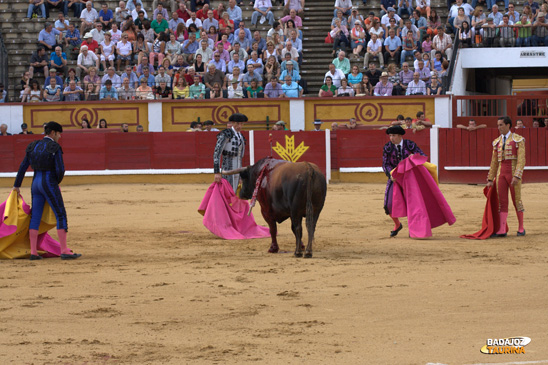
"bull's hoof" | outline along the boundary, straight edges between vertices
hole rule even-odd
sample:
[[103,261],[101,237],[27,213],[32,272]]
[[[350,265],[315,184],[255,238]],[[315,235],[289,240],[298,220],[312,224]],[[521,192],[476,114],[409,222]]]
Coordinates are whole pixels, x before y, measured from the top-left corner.
[[303,253],[301,252],[295,252],[294,255],[296,257],[300,257],[298,258],[303,257]]
[[306,254],[305,252],[304,258],[312,258],[312,252],[307,252]]
[[279,251],[279,247],[275,246],[277,247],[271,246],[268,251],[270,253],[278,253]]

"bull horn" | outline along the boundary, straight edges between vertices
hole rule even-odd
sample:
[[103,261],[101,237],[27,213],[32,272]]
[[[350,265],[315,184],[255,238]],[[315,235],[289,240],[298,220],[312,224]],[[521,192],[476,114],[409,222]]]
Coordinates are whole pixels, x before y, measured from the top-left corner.
[[221,174],[226,175],[232,175],[239,174],[239,173],[244,171],[248,168],[246,167],[243,167],[232,170],[226,171],[223,170],[221,173]]

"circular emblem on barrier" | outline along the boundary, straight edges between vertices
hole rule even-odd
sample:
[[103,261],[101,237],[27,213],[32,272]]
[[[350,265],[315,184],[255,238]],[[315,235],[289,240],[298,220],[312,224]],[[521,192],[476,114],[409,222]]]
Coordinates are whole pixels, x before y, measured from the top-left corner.
[[378,116],[379,112],[378,108],[376,105],[369,103],[364,103],[360,108],[358,113],[361,120],[365,122],[372,122],[376,120]]
[[91,127],[94,123],[96,118],[94,113],[91,109],[85,108],[80,108],[82,109],[73,110],[71,114],[71,124],[75,126],[80,127],[81,126],[81,122],[84,117],[86,117]]
[[225,124],[229,121],[229,117],[233,114],[237,112],[236,111],[233,107],[225,105],[219,107],[217,107],[214,112],[213,114],[215,118],[215,122],[221,123],[225,123]]

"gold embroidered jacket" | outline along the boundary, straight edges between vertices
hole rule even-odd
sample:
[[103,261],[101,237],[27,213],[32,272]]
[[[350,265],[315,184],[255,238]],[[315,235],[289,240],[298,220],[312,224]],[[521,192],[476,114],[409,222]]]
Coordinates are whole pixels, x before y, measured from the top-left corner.
[[500,163],[504,160],[512,160],[512,171],[513,175],[521,180],[526,161],[525,156],[525,138],[512,132],[505,145],[504,151],[502,148],[503,144],[503,138],[501,135],[492,142],[493,150],[492,158],[490,168],[488,175],[488,180],[493,180],[500,172]]

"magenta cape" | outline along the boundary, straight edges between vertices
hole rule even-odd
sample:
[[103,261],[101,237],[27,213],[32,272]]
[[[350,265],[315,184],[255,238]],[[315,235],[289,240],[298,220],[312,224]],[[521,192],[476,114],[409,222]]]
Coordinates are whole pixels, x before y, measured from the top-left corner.
[[392,217],[408,217],[408,222],[410,237],[417,238],[423,238],[432,236],[431,229],[447,223],[451,226],[456,220],[449,206],[434,179],[423,164],[427,161],[427,157],[416,154],[401,161],[391,175],[396,179],[393,190]]
[[231,186],[226,179],[222,179],[222,184],[213,183],[208,189],[198,209],[199,214],[204,214],[203,223],[206,228],[218,237],[226,239],[240,239],[261,238],[270,237],[269,229],[256,224],[252,213],[248,217],[249,204],[247,201],[239,199],[235,194]]
[[[28,257],[30,254],[30,248],[29,229],[31,208],[16,191],[12,191],[7,200],[0,205],[0,259],[11,259]],[[47,202],[43,213],[39,230],[38,243],[38,250],[42,256],[47,257],[59,256],[61,252],[59,242],[53,239],[46,231],[55,226],[55,217]]]

